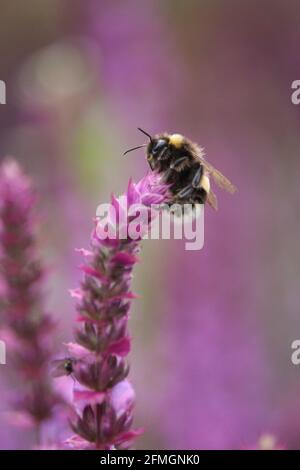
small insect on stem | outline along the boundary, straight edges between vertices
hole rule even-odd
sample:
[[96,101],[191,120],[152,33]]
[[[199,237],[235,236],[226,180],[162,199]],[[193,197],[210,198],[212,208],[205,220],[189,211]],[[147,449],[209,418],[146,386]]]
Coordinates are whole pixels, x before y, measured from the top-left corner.
[[67,376],[71,375],[74,371],[75,360],[71,358],[63,358],[65,359],[54,360],[52,363],[53,368],[52,372],[52,376],[55,377],[60,377],[65,375]]

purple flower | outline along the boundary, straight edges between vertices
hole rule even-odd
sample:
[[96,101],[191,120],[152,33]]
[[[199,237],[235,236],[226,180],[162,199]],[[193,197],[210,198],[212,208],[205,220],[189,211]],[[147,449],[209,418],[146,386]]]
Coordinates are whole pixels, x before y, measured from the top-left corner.
[[[90,251],[80,250],[85,259],[85,263],[81,268],[85,276],[79,288],[70,294],[77,299],[77,318],[79,325],[75,331],[76,343],[67,344],[69,355],[65,363],[72,366],[64,373],[72,375],[75,382],[74,389],[74,414],[71,425],[76,435],[67,440],[70,446],[82,449],[105,449],[128,448],[136,436],[140,434],[142,430],[132,430],[134,398],[134,392],[127,378],[129,370],[126,358],[130,350],[131,340],[128,331],[128,321],[131,301],[135,297],[130,288],[133,267],[137,261],[141,238],[134,239],[127,234],[126,238],[112,237],[105,239],[99,238],[103,222],[99,219],[92,234]],[[134,204],[142,204],[148,215],[148,221],[141,227],[143,234],[156,214],[147,203],[159,204],[166,199],[168,187],[161,184],[158,176],[152,173],[136,184],[130,180],[126,194],[118,198],[112,196],[109,223],[115,223],[115,228],[123,227],[131,221],[130,210]],[[124,212],[126,204],[128,211]]]
[[42,424],[52,417],[54,408],[60,400],[53,388],[49,379],[48,365],[51,354],[51,348],[52,334],[55,326],[51,317],[44,312],[42,302],[42,283],[45,272],[36,254],[36,243],[33,224],[33,212],[35,197],[29,180],[25,177],[17,163],[11,159],[7,159],[0,168],[0,248],[1,270],[1,325],[0,338],[5,341],[9,355],[10,372],[12,369],[18,382],[22,383],[19,397],[14,401],[13,410],[10,414],[15,424],[30,426],[34,427],[38,434]]

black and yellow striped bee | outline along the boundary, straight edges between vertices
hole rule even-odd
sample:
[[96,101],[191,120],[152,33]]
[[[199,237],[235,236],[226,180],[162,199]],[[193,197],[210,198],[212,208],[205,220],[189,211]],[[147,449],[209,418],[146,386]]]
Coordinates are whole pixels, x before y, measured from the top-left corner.
[[235,192],[236,188],[223,174],[212,166],[205,158],[203,149],[182,135],[177,133],[173,134],[164,133],[152,136],[140,128],[137,128],[149,138],[149,143],[127,150],[124,155],[131,151],[146,146],[147,160],[152,170],[162,174],[164,182],[170,185],[170,191],[172,195],[172,203],[186,204],[207,203],[216,210],[218,206],[217,198],[210,186],[210,178],[211,176],[217,185],[231,193]]

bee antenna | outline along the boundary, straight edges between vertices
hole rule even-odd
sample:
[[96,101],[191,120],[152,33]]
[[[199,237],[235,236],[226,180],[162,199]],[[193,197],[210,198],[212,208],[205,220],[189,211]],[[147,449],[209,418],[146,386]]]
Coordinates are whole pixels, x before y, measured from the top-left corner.
[[124,152],[123,155],[124,156],[130,152],[143,147],[145,147],[149,144],[142,144],[144,145],[140,145],[136,147],[130,149]]
[[142,129],[138,127],[137,129],[144,134],[150,139],[150,142],[152,142],[153,138],[152,140],[152,136]]

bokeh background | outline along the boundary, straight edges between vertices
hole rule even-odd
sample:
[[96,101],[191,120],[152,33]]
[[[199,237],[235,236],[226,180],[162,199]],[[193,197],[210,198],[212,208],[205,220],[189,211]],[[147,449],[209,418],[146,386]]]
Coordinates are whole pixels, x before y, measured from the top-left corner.
[[[148,169],[142,150],[122,158],[123,151],[144,141],[136,129],[138,125],[151,133],[164,131],[181,132],[204,146],[209,160],[239,187],[234,197],[218,191],[220,211],[205,210],[205,248],[196,252],[185,251],[183,241],[144,241],[141,264],[135,272],[134,286],[140,297],[135,301],[131,319],[133,350],[131,357],[131,378],[137,393],[136,424],[146,428],[136,447],[144,449],[237,449],[255,445],[263,433],[272,433],[286,448],[300,448],[300,368],[291,364],[291,341],[300,338],[300,317],[299,184],[300,108],[291,103],[291,82],[300,78],[299,44],[300,36],[300,3],[296,0],[197,0],[2,0],[0,7],[0,78],[7,84],[7,105],[0,105],[0,156],[13,155],[31,176],[39,193],[40,229],[40,251],[49,269],[46,306],[61,323],[56,341],[58,353],[63,350],[62,343],[71,340],[75,314],[68,290],[78,284],[80,257],[73,249],[87,246],[97,204],[108,200],[111,192],[122,193],[130,176],[139,179]],[[0,442],[2,448],[27,447],[28,439],[24,432],[3,425]],[[1,385],[2,411],[12,391],[4,380]]]

